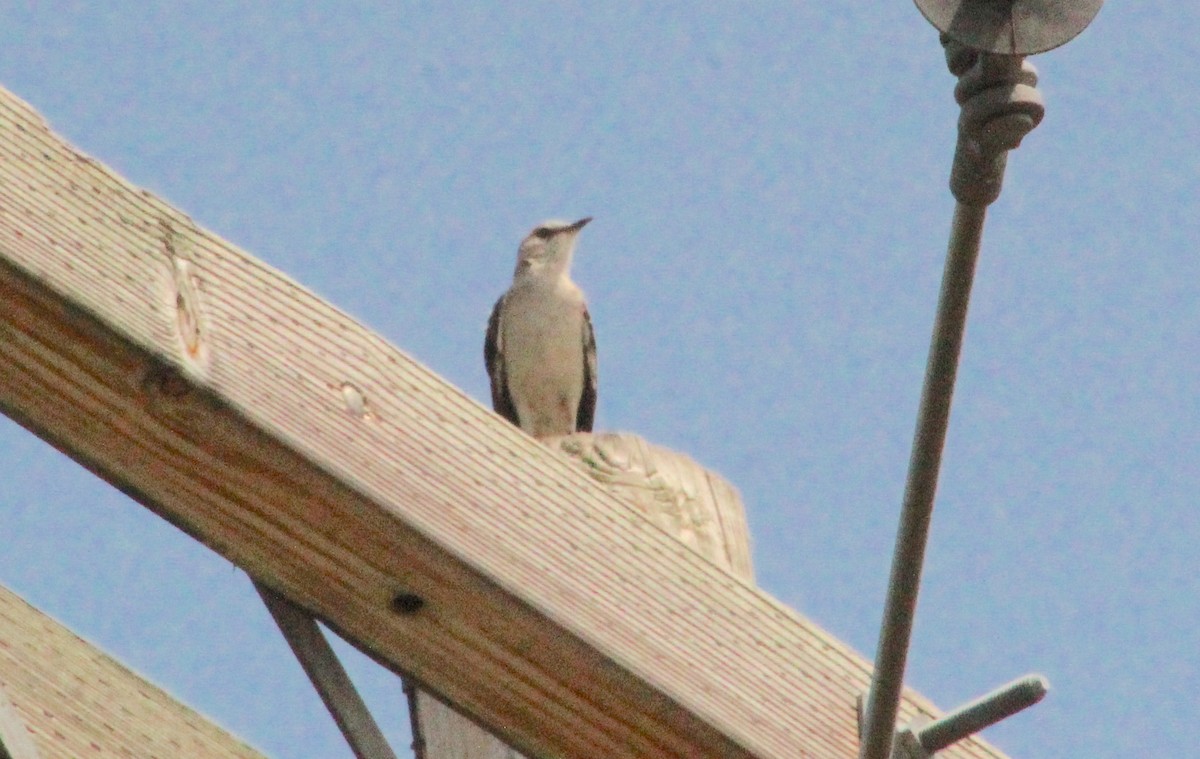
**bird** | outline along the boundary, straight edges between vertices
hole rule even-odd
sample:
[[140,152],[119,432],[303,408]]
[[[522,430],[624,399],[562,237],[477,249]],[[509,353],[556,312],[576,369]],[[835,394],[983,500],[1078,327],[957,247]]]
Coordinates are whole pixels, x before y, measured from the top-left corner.
[[539,224],[520,243],[512,285],[496,302],[488,321],[484,349],[485,364],[490,379],[493,410],[536,439],[592,431],[597,400],[597,364],[595,336],[584,292],[570,279],[570,268],[580,231],[592,220],[589,216],[574,222],[551,220]]

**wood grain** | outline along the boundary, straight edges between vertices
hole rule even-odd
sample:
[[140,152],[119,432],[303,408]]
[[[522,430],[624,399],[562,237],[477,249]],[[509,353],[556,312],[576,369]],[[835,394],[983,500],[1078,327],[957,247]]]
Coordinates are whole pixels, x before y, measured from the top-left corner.
[[[545,445],[564,454],[577,468],[675,538],[721,568],[748,582],[753,582],[749,544],[749,532],[740,495],[730,483],[685,455],[650,443],[632,433],[580,433],[541,439]],[[522,755],[424,690],[406,688],[415,735],[414,742],[425,747],[418,759],[522,759]]]
[[8,698],[2,687],[0,687],[0,759],[41,759],[35,745],[29,729],[20,717],[15,708]]
[[[376,659],[407,674],[529,755],[568,757],[852,757],[857,749],[855,697],[867,688],[869,664],[798,614],[692,551],[564,461],[302,286],[196,226],[185,216],[63,143],[21,100],[0,91],[0,404],[15,418],[188,533],[307,609]],[[400,593],[419,595],[426,603],[416,614],[397,614],[391,602]],[[981,742],[971,740],[945,754],[960,757],[1001,756]],[[910,693],[901,716],[933,708]]]
[[0,587],[0,684],[20,725],[14,728],[10,721],[0,733],[12,759],[73,759],[117,757],[201,759],[266,759],[263,755],[172,698],[45,615],[7,589]]

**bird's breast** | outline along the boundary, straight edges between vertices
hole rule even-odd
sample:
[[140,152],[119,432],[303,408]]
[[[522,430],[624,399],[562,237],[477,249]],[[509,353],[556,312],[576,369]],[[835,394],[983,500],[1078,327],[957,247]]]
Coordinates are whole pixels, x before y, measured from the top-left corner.
[[506,357],[510,362],[520,354],[535,354],[543,360],[562,357],[561,353],[568,352],[573,356],[580,356],[582,351],[582,325],[584,306],[582,294],[578,292],[545,289],[540,291],[531,289],[511,291],[506,303],[503,335]]
[[584,299],[577,287],[565,288],[514,288],[506,299],[503,323],[503,349],[509,389],[516,403],[538,409],[561,408],[573,416],[582,392],[584,379],[584,355],[583,332]]

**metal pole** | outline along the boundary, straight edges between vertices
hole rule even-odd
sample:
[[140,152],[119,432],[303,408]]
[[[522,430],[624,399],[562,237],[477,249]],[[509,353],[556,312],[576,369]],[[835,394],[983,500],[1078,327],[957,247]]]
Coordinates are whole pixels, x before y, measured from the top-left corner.
[[923,562],[971,290],[987,208],[1000,194],[1009,151],[1019,146],[1023,137],[1039,123],[1045,110],[1036,87],[1036,70],[1021,57],[964,51],[962,46],[943,34],[942,40],[951,72],[960,79],[954,93],[962,109],[949,187],[957,201],[922,394],[871,688],[865,710],[860,759],[887,759],[891,751]]
[[1047,694],[1048,684],[1045,678],[1039,675],[1030,675],[1012,682],[960,708],[938,720],[923,726],[917,732],[917,738],[921,746],[926,752],[933,754],[972,734],[977,732],[1040,701]]
[[[1058,0],[1053,3],[964,4],[955,0],[915,0],[922,13],[940,31],[949,69],[960,80],[954,94],[962,109],[950,185],[957,202],[920,407],[874,671],[863,720],[860,759],[887,759],[895,741],[895,725],[929,528],[973,278],[987,206],[997,198],[1001,189],[1007,156],[1040,121],[1044,113],[1036,72],[1023,57],[1064,44],[1087,27],[1104,0]],[[1033,677],[957,712],[952,732],[943,721],[935,724],[928,740],[938,744],[963,728],[999,713],[992,707],[1009,705],[1008,698],[1035,703],[1045,691],[1045,681]]]
[[971,290],[987,207],[960,203],[956,206],[912,451],[871,689],[866,705],[860,759],[886,759],[890,755],[925,550]]

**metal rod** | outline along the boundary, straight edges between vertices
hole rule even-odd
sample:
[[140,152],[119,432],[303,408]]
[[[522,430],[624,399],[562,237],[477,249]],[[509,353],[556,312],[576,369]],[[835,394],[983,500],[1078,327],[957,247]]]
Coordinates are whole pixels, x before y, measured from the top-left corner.
[[916,735],[924,750],[932,754],[945,748],[962,739],[1039,702],[1047,693],[1048,681],[1040,675],[1030,675],[1014,681],[987,694],[943,717],[920,728]]
[[255,586],[272,616],[342,733],[357,759],[396,759],[395,755],[340,662],[311,615],[281,595],[256,581]]
[[865,713],[860,759],[887,759],[891,750],[933,505],[971,289],[986,213],[986,205],[967,205],[959,202],[956,206],[913,445],[872,682]]

